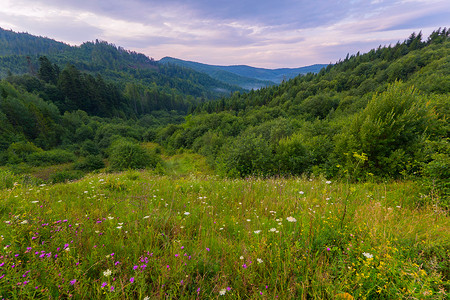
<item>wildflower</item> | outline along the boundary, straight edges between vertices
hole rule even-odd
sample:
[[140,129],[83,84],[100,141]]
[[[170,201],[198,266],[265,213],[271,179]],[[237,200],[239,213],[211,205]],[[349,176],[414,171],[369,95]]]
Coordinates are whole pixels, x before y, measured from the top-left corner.
[[331,250],[328,246],[326,249],[327,251],[331,251]]
[[293,217],[288,217],[286,218],[288,222],[297,222],[297,220]]
[[28,220],[25,220],[20,223],[21,224],[28,224]]
[[38,203],[40,201],[35,200],[37,201],[31,201],[31,203]]
[[246,266],[245,262],[242,266],[244,269],[247,268],[247,264]]
[[231,290],[231,287],[228,287],[226,288],[228,292],[229,291]]
[[76,279],[75,279],[69,282],[71,283],[69,284],[74,285],[76,283]]
[[131,277],[130,280],[131,283],[135,282],[134,281],[134,277]]
[[219,295],[220,295],[222,296],[226,294],[226,289],[223,289],[219,291]]
[[258,230],[254,231],[255,234],[259,234],[261,231],[262,230]]
[[146,219],[150,217],[151,216],[144,216],[143,219]]
[[118,226],[115,228],[120,229],[122,228],[122,226]]
[[276,230],[276,228],[272,228],[268,231],[273,232],[277,231]]
[[142,299],[144,300],[149,300],[150,299],[149,296],[147,296]]
[[303,195],[305,193],[302,191],[298,191],[300,192],[298,193]]
[[363,252],[362,255],[369,259],[373,258],[373,255],[369,253]]
[[250,219],[246,219],[247,222],[250,222],[252,220]]
[[111,286],[110,290],[112,291],[110,292],[114,292],[114,286]]
[[138,269],[138,266],[136,264],[133,268],[134,270]]
[[240,256],[240,260],[243,260],[245,258],[242,256]]
[[107,277],[111,275],[112,273],[113,272],[109,269],[107,269],[107,270],[103,272],[103,275]]
[[107,282],[103,282],[101,286],[103,289],[106,285],[107,287]]
[[186,216],[191,214],[188,212],[184,212],[184,216],[185,214]]
[[264,261],[262,259],[258,258],[257,259],[258,264],[262,263]]
[[331,184],[331,181],[326,181],[326,184]]
[[205,249],[208,251],[210,251],[210,249],[208,248]]

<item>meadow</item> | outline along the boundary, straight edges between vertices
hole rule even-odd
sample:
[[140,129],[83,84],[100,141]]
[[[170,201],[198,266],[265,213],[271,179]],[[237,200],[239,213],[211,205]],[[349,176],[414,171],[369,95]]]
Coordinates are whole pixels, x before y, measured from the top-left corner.
[[406,181],[352,184],[317,178],[224,179],[213,175],[159,175],[151,171],[129,171],[115,174],[92,174],[70,183],[30,185],[16,183],[12,188],[0,190],[1,241],[0,254],[0,298],[9,299],[227,299],[447,299],[450,289],[450,224],[447,212],[443,211],[430,195],[421,195],[418,183]]

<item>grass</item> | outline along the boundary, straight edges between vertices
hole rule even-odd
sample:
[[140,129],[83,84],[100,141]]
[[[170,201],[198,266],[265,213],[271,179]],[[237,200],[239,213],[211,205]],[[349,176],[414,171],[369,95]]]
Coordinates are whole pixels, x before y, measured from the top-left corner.
[[7,299],[50,299],[71,297],[77,299],[103,298],[108,299],[254,299],[390,299],[394,298],[447,299],[450,288],[450,224],[448,216],[436,206],[418,206],[420,195],[414,182],[371,183],[347,185],[318,178],[260,179],[232,180],[211,176],[165,176],[147,172],[128,171],[123,173],[90,175],[76,182],[31,187],[18,185],[0,191],[0,233],[2,237],[0,252],[0,297]]

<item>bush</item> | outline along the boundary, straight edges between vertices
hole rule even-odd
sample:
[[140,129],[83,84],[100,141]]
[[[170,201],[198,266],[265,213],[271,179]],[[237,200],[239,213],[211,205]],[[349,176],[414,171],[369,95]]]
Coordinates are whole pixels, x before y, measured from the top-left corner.
[[75,163],[74,168],[76,170],[88,171],[92,171],[104,168],[105,164],[101,156],[97,155],[89,155],[86,157],[81,159]]
[[118,171],[128,169],[142,169],[148,167],[154,168],[162,159],[155,153],[150,153],[145,151],[139,144],[131,142],[126,140],[120,139],[111,146],[109,160],[111,170]]
[[20,142],[13,143],[8,147],[6,155],[8,163],[11,164],[17,164],[23,162],[27,159],[27,157],[35,153],[43,152],[44,151],[40,148],[36,146],[31,142],[28,142],[22,141]]
[[[381,177],[390,177],[397,178],[401,175],[412,174],[418,171],[420,164],[424,159],[424,146],[426,135],[429,131],[429,127],[433,122],[433,117],[426,105],[427,97],[420,94],[412,88],[405,88],[400,82],[389,86],[386,92],[374,96],[365,109],[355,117],[344,131],[335,138],[336,145],[335,153],[339,158],[338,163],[342,165],[343,169],[356,175],[371,174]],[[367,157],[361,164],[359,153]]]
[[75,155],[71,152],[64,150],[59,149],[55,149],[55,150],[36,152],[28,156],[27,159],[28,163],[34,166],[41,166],[57,164],[72,162],[76,159]]
[[52,184],[59,183],[63,183],[71,180],[75,180],[79,179],[83,177],[83,173],[79,171],[70,171],[64,170],[66,171],[61,171],[51,174],[49,178],[49,182],[54,183]]

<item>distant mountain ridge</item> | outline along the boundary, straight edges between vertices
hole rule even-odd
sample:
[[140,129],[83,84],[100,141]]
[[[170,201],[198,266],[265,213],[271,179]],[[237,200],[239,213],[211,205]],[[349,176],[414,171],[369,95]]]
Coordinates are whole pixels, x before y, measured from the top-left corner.
[[241,86],[242,88],[249,89],[258,89],[262,87],[279,84],[284,80],[289,80],[301,74],[314,73],[318,73],[323,68],[327,66],[327,64],[318,64],[296,68],[284,68],[272,69],[258,68],[245,65],[235,65],[227,66],[211,65],[169,57],[164,57],[159,62],[163,64],[174,64],[191,68],[199,72],[205,73],[216,79],[229,84]]

